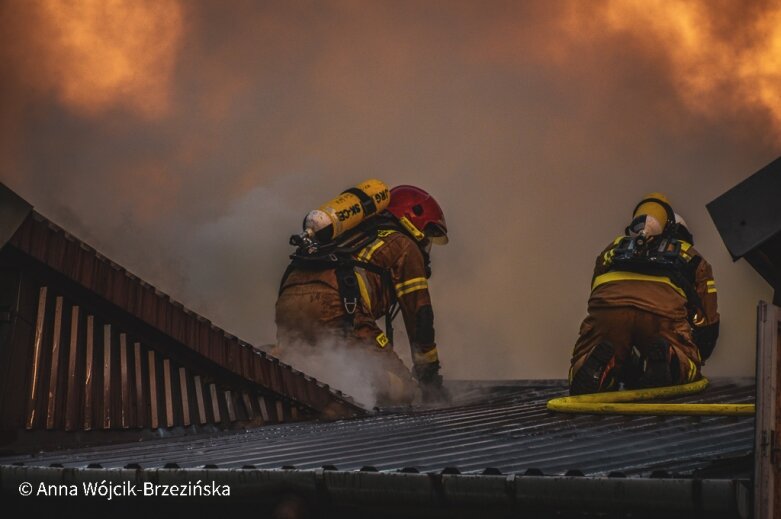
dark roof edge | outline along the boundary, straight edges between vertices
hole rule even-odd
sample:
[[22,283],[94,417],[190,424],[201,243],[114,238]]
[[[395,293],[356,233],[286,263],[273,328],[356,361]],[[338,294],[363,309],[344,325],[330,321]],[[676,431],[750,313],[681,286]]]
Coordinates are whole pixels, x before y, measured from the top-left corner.
[[776,198],[781,184],[781,157],[778,157],[731,188],[707,204],[706,207],[721,237],[733,260],[736,261],[765,243],[776,234],[780,220],[773,211],[777,204]]
[[25,220],[32,210],[33,206],[14,192],[0,181],[0,248],[8,242]]
[[667,479],[603,477],[440,474],[330,470],[196,469],[129,469],[34,467],[1,465],[0,470],[0,494],[18,497],[22,483],[32,483],[33,495],[41,482],[51,485],[106,481],[111,485],[126,482],[142,487],[146,481],[158,485],[178,485],[192,493],[196,486],[228,485],[230,497],[252,498],[261,501],[275,500],[282,493],[293,492],[314,500],[316,505],[385,508],[414,506],[418,513],[444,508],[469,509],[568,510],[580,512],[625,512],[635,510],[646,513],[699,514],[746,516],[750,506],[751,486],[749,480],[671,478]]

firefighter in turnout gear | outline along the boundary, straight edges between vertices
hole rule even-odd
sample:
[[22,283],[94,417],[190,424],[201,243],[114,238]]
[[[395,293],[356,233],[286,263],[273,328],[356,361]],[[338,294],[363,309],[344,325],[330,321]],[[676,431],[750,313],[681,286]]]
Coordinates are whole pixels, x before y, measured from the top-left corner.
[[693,247],[694,240],[683,219],[673,211],[666,197],[660,193],[650,193],[636,206],[631,224],[597,257],[588,306],[588,315],[582,323],[571,361],[569,377],[571,395],[614,390],[622,383],[628,388],[654,387],[686,383],[699,379],[702,364],[713,352],[719,332],[719,315],[717,309],[717,293],[711,266]]
[[[346,215],[363,211],[364,220],[323,245],[308,238],[324,231],[307,231],[306,226],[318,219],[318,215],[308,214],[303,235],[291,237],[291,242],[299,246],[282,280],[276,305],[277,353],[284,357],[285,350],[293,347],[313,352],[336,344],[349,350],[350,366],[359,366],[379,405],[410,404],[420,388],[424,400],[430,401],[444,398],[433,324],[434,316],[428,287],[430,246],[434,243],[447,244],[447,229],[443,212],[433,197],[418,187],[403,185],[384,192],[378,188],[370,201],[367,196],[377,181],[369,181],[344,193],[342,197],[354,194],[359,200],[350,211],[340,212],[340,198],[320,208],[326,214]],[[391,322],[396,313],[401,313],[412,350],[412,374],[394,351]],[[330,230],[331,221],[322,216],[323,224],[312,224],[316,228],[325,225],[328,233],[337,233],[339,229]],[[385,317],[385,332],[375,321]]]

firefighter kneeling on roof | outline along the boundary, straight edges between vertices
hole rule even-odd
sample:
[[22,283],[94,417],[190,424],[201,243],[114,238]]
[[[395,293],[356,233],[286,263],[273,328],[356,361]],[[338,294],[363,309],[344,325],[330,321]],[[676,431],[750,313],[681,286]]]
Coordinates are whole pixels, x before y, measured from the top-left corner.
[[719,330],[716,290],[711,267],[693,247],[693,238],[682,218],[674,213],[666,197],[660,193],[650,193],[636,206],[632,221],[623,235],[618,237],[597,257],[588,307],[588,315],[581,325],[579,337],[574,348],[569,377],[571,395],[616,390],[621,383],[627,388],[656,387],[688,383],[701,378],[701,364],[713,353]]
[[[436,200],[422,189],[405,184],[389,190],[381,181],[368,180],[309,214],[304,221],[304,233],[291,237],[291,243],[298,246],[283,277],[276,306],[277,351],[283,355],[288,347],[321,348],[334,343],[348,348],[351,366],[360,366],[361,374],[372,385],[378,405],[411,404],[420,388],[424,400],[432,401],[444,398],[433,324],[434,317],[428,285],[430,275],[429,254],[432,243],[447,244],[447,230],[444,215]],[[414,377],[394,351],[391,321],[400,310],[411,346]],[[385,332],[375,321],[385,316]]]

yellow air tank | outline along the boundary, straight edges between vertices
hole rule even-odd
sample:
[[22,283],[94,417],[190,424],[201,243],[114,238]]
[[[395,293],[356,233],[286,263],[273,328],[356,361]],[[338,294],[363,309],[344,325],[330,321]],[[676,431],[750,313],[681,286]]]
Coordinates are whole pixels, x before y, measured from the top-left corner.
[[370,179],[342,192],[339,196],[307,214],[304,220],[302,237],[316,240],[322,244],[330,241],[361,223],[365,219],[388,208],[390,197],[389,188],[382,182],[376,179]]
[[642,237],[648,237],[658,235],[662,233],[671,218],[674,220],[674,216],[670,209],[669,202],[665,195],[661,193],[654,192],[646,195],[636,208],[633,214],[633,221],[632,228],[638,220],[642,225],[642,229],[635,229]]

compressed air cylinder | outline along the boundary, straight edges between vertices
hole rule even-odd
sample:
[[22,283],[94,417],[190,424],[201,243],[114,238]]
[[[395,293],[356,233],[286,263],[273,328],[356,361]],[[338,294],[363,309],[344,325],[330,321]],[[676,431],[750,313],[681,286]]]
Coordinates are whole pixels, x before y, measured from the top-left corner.
[[644,236],[655,236],[661,234],[665,227],[670,216],[667,212],[669,208],[669,203],[664,194],[655,192],[647,195],[636,208],[633,215],[633,220],[630,225],[630,229],[635,232]]
[[374,179],[369,179],[343,192],[336,198],[309,213],[305,218],[303,224],[304,233],[315,238],[321,243],[325,243],[355,227],[367,218],[386,209],[390,200],[389,188],[381,181]]

